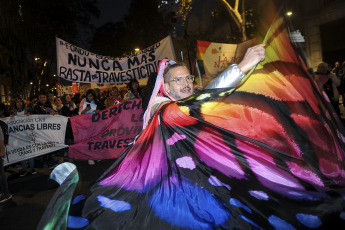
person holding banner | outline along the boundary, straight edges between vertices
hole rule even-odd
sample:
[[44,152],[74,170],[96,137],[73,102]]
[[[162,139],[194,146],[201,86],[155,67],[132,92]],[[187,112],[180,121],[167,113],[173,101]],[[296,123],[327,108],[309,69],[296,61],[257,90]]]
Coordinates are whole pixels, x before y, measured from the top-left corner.
[[[13,108],[13,112],[12,110],[11,116],[19,116],[30,115],[30,113],[24,105],[24,101],[21,98],[17,97],[19,98],[15,98]],[[22,160],[21,163],[22,167],[20,175],[22,177],[28,175],[29,172],[27,170],[27,160]],[[35,166],[34,158],[33,158],[28,159],[28,160],[30,168],[30,172],[32,175],[36,174],[36,171],[34,170]]]
[[[79,110],[79,114],[81,115],[83,114],[94,113],[99,111],[97,103],[96,94],[94,90],[92,89],[88,89],[86,92],[86,98],[83,99],[80,104]],[[94,160],[88,160],[88,164],[90,165],[94,165],[95,164]]]
[[[53,109],[53,108],[51,104],[48,100],[47,98],[47,94],[43,92],[40,92],[39,94],[38,101],[34,103],[32,110],[32,114],[49,114],[54,115],[58,113]],[[43,168],[44,161],[46,163],[46,167],[50,168],[51,169],[55,167],[56,165],[56,163],[53,158],[52,153],[48,153],[48,154],[42,156],[40,164],[41,164]]]
[[47,99],[47,95],[45,93],[41,92],[40,93],[38,99],[38,101],[33,105],[33,109],[32,113],[35,114],[51,114],[53,115],[57,113],[53,110],[53,108],[51,104]]
[[14,102],[13,105],[13,109],[10,116],[13,117],[11,116],[20,115],[30,115],[30,113],[27,108],[24,104],[24,102],[21,98],[17,97],[18,98],[15,98],[13,102]]

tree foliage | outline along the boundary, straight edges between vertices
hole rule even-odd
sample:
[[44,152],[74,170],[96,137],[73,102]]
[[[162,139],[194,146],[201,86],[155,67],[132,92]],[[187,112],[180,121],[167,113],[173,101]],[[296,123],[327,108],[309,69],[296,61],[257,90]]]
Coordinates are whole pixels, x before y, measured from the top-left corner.
[[[245,13],[244,0],[240,1],[241,0],[218,0],[220,1],[215,1],[221,3],[223,7],[227,10],[228,14],[236,25],[238,31],[240,31],[242,36],[241,40],[243,41],[247,40],[246,28]],[[181,18],[183,26],[184,25],[185,25],[187,21],[193,7],[191,6],[197,1],[195,0],[180,0],[178,4],[179,4],[179,10],[177,11],[177,15]]]
[[165,21],[162,12],[158,11],[158,0],[132,0],[130,6],[129,13],[125,16],[124,20],[126,27],[126,32],[125,36],[129,46],[128,49],[134,48],[133,45],[135,45],[142,49],[147,47],[153,44],[168,35],[171,28],[171,25]]
[[126,51],[126,49],[123,45],[125,30],[125,26],[123,21],[119,21],[114,23],[113,22],[109,22],[104,25],[97,28],[91,41],[90,46],[90,50],[94,53],[101,54],[107,56],[111,56],[115,57],[123,55]]
[[118,56],[127,55],[134,51],[135,48],[144,49],[164,38],[169,35],[172,27],[165,17],[162,11],[160,11],[158,7],[159,3],[155,0],[132,0],[128,12],[125,16],[123,21],[114,23],[110,22],[105,25],[98,28],[91,43],[91,51],[96,53],[105,52],[101,54],[113,56]]
[[[96,6],[96,0],[17,0],[0,0],[1,4],[0,13],[0,45],[8,51],[7,57],[2,57],[8,61],[3,63],[11,76],[13,83],[11,89],[12,93],[17,93],[22,92],[25,85],[28,84],[28,80],[33,80],[35,85],[40,84],[37,89],[42,87],[47,83],[52,83],[52,73],[56,60],[55,35],[74,44],[81,43],[79,28],[92,29],[90,22],[91,18],[99,16],[99,12]],[[39,61],[34,61],[34,57],[39,57]]]

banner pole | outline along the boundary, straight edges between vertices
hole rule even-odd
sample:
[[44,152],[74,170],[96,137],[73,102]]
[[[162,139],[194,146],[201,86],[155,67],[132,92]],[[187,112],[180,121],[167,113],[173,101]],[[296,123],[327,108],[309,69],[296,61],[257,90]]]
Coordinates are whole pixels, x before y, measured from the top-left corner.
[[197,58],[195,63],[196,69],[198,73],[199,81],[199,87],[203,88],[201,87],[203,87],[201,75],[200,70],[198,65],[198,61]]

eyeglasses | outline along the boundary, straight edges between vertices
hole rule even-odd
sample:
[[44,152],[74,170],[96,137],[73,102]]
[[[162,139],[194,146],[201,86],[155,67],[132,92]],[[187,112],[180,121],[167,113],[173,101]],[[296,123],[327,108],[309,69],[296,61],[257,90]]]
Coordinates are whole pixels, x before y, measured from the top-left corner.
[[168,83],[174,81],[175,81],[177,85],[182,85],[184,81],[184,80],[188,83],[193,83],[195,76],[193,75],[189,75],[185,77],[177,77],[171,80],[172,81],[165,82]]

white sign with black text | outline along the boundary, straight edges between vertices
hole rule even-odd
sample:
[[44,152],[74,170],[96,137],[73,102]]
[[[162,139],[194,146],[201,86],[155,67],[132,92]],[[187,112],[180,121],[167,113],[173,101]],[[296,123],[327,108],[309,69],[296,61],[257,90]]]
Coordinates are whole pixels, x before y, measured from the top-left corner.
[[103,84],[126,83],[133,79],[140,81],[142,79],[147,79],[152,74],[157,72],[159,62],[165,58],[175,60],[174,50],[170,36],[169,36],[155,44],[132,55],[124,57],[117,57],[105,56],[93,53],[78,47],[59,38],[56,38],[57,58],[57,71],[59,77],[69,81],[75,82],[90,83]]
[[6,155],[4,165],[9,165],[24,160],[52,152],[69,146],[64,144],[66,129],[68,118],[60,115],[31,115],[29,116],[18,116],[2,118],[1,120],[5,122],[8,126],[9,138],[9,142],[6,148]]

